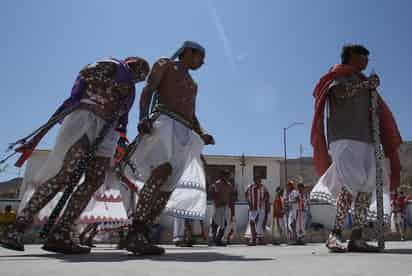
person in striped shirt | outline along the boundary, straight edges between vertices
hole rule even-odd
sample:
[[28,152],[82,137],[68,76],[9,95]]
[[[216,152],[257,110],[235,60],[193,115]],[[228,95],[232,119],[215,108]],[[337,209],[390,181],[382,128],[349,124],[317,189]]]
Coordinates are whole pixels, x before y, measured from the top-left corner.
[[248,245],[255,246],[257,239],[259,243],[263,243],[263,239],[265,227],[267,219],[268,211],[270,210],[269,201],[269,193],[267,189],[262,182],[262,178],[259,176],[254,178],[254,183],[248,186],[245,194],[248,202],[249,208],[249,224],[251,235]]
[[299,245],[303,245],[305,244],[304,240],[304,236],[306,232],[306,221],[308,210],[308,202],[307,195],[305,192],[305,187],[303,183],[299,183],[297,186],[298,193],[299,195],[297,199],[297,207],[295,216],[296,226],[296,244]]
[[287,185],[287,197],[288,205],[287,222],[288,238],[291,243],[297,239],[296,228],[296,216],[298,208],[299,197],[299,193],[297,189],[296,190],[296,185],[294,181],[290,180]]

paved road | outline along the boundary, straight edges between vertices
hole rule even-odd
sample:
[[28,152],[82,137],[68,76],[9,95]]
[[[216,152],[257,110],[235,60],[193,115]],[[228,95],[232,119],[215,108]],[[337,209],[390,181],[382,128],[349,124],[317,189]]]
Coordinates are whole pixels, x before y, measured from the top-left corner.
[[136,276],[155,275],[178,276],[191,275],[195,276],[212,275],[244,275],[251,276],[278,275],[283,276],[304,275],[329,276],[340,275],[344,276],[359,275],[412,276],[412,242],[388,242],[386,252],[377,254],[357,254],[353,253],[339,254],[329,254],[323,244],[311,244],[304,246],[271,246],[248,247],[241,245],[235,245],[224,248],[215,247],[199,246],[188,249],[165,245],[168,254],[162,256],[147,258],[131,256],[110,246],[100,246],[93,250],[92,254],[73,256],[49,253],[41,250],[39,245],[28,245],[25,252],[16,252],[0,248],[0,276],[7,276],[21,275],[62,276],[96,275],[101,276]]

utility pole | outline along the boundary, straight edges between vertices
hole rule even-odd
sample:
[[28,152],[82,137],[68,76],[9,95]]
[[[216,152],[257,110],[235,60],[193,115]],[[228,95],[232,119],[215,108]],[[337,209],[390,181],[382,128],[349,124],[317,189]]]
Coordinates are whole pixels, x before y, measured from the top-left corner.
[[288,186],[287,185],[288,180],[287,165],[287,159],[286,142],[286,131],[290,128],[296,125],[300,125],[304,123],[302,122],[295,122],[285,128],[283,128],[284,152],[284,177],[285,175],[284,187]]

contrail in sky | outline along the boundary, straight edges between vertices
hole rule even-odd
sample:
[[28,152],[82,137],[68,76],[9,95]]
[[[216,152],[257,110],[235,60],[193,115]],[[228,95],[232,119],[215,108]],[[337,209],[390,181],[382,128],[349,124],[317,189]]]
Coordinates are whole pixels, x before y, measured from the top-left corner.
[[208,3],[209,8],[212,19],[213,22],[217,30],[220,40],[222,41],[224,50],[227,57],[233,69],[235,69],[235,63],[232,48],[231,48],[229,40],[227,36],[223,25],[218,14],[217,15],[217,10],[215,6],[214,5],[213,0],[209,0]]

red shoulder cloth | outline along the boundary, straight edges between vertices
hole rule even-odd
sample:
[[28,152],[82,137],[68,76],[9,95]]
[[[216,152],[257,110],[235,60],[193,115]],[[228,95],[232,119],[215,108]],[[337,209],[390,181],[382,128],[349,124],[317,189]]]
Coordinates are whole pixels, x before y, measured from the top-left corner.
[[[348,76],[355,73],[355,68],[349,65],[335,65],[330,69],[328,73],[321,77],[316,86],[313,93],[315,100],[315,109],[311,132],[311,142],[314,151],[313,154],[315,168],[318,174],[322,176],[331,164],[331,159],[328,153],[328,149],[324,133],[324,110],[329,86],[333,80],[339,77]],[[400,182],[400,163],[397,150],[402,141],[396,122],[390,110],[382,98],[380,96],[378,102],[380,125],[381,143],[382,143],[384,151],[386,157],[390,159],[391,165],[391,189],[398,187]]]

